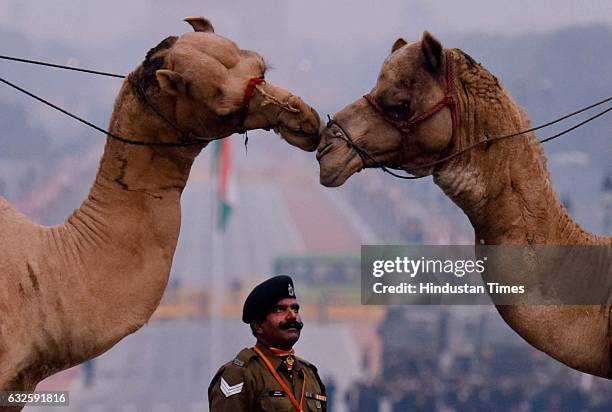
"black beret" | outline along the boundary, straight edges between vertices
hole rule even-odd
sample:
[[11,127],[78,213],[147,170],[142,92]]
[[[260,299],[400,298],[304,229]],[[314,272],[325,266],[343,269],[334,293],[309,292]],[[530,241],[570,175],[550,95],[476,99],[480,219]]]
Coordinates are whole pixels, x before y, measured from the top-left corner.
[[285,298],[296,298],[293,282],[290,276],[280,275],[271,278],[257,285],[251,292],[246,299],[243,308],[243,313],[242,318],[243,322],[248,323],[257,320],[262,320],[277,302]]

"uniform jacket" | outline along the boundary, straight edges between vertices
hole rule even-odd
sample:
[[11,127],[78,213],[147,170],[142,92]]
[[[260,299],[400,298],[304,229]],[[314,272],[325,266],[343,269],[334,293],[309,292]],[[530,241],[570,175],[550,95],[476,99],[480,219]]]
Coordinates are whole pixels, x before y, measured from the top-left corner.
[[[239,352],[236,358],[222,366],[215,375],[208,389],[210,412],[296,412],[290,400],[258,354],[252,348],[246,348]],[[293,393],[299,404],[305,377],[307,383],[304,391],[303,412],[326,412],[327,408],[324,385],[321,381],[315,366],[299,357],[294,357],[296,361],[293,367],[293,383],[281,372],[282,360],[276,356],[268,349],[262,346],[258,346],[266,356],[288,386],[293,389]]]

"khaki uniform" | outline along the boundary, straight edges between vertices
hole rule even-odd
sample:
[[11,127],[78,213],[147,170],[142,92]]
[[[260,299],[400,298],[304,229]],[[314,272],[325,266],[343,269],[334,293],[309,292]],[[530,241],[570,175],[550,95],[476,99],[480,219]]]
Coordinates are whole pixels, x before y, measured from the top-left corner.
[[[252,349],[246,348],[239,352],[235,359],[222,366],[214,377],[208,389],[210,412],[296,412],[290,400],[258,354]],[[292,373],[292,381],[287,377],[282,360],[265,347],[259,347],[289,388],[293,389],[293,395],[299,404],[305,376],[307,385],[304,390],[303,412],[325,412],[327,408],[324,386],[319,377],[316,366],[302,359],[294,356],[295,360]]]

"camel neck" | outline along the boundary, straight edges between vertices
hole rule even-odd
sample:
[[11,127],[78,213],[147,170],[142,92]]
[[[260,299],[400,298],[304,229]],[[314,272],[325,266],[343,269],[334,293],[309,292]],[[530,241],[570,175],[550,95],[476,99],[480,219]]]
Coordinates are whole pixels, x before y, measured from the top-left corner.
[[[192,164],[202,147],[166,147],[131,145],[108,137],[95,184],[115,191],[117,196],[128,196],[139,193],[152,197],[159,197],[171,191],[181,192],[186,184]],[[111,133],[134,140],[149,142],[176,142],[179,138],[178,133],[167,121],[156,114],[134,95],[127,80],[116,100],[109,127]]]
[[[113,245],[96,244],[97,249],[114,248],[125,239],[129,242],[133,242],[132,237],[140,233],[144,236],[147,232],[153,239],[159,239],[162,244],[156,246],[168,249],[173,252],[180,223],[180,197],[187,181],[192,163],[200,148],[138,146],[127,144],[108,137],[95,181],[87,198],[82,205],[68,220],[67,226],[74,228],[81,226],[97,228],[96,239],[112,239]],[[126,81],[116,100],[109,128],[111,133],[141,141],[160,141],[162,135],[167,137],[177,133],[154,114],[147,112],[146,108],[139,102]],[[77,234],[81,235],[82,231],[77,230]]]
[[553,190],[543,162],[534,152],[529,150],[529,143],[521,143],[510,154],[506,151],[489,149],[488,154],[492,158],[487,161],[476,156],[470,156],[472,161],[458,161],[441,171],[435,180],[442,189],[466,214],[475,230],[476,243],[485,244],[531,244],[558,243],[560,233],[573,234],[579,227],[570,218]]
[[[435,174],[435,181],[441,188],[467,215],[475,230],[476,242],[488,244],[510,243],[515,244],[539,244],[546,243],[561,244],[576,243],[591,236],[572,220],[554,192],[546,167],[544,155],[539,142],[533,134],[495,142],[487,146],[482,145],[448,162]],[[460,110],[462,114],[455,150],[464,147],[485,136],[498,136],[529,128],[529,120],[494,77],[479,66],[473,66],[471,62],[463,62],[462,74],[459,78],[458,94]]]
[[[108,139],[95,182],[87,198],[63,225],[45,230],[47,254],[58,261],[53,268],[42,268],[51,273],[59,271],[63,276],[56,281],[69,285],[71,293],[63,297],[65,304],[74,316],[65,321],[71,332],[67,335],[81,344],[78,349],[68,341],[64,346],[73,350],[69,355],[71,363],[97,355],[146,322],[158,305],[167,283],[180,228],[180,197],[186,182],[193,159],[200,148],[159,148],[132,146]],[[112,133],[140,140],[160,139],[153,129],[166,132],[157,120],[144,115],[124,86],[115,105],[110,127]],[[89,330],[106,331],[96,336],[89,334]]]

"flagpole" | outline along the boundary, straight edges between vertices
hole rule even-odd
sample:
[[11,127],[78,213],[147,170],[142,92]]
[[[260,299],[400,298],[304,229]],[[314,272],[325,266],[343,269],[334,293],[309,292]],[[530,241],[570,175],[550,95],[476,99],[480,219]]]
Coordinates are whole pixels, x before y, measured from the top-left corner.
[[[211,225],[211,252],[210,275],[211,279],[210,288],[211,307],[210,316],[210,320],[211,332],[209,344],[209,359],[214,371],[223,364],[222,353],[222,310],[224,291],[222,278],[224,269],[223,254],[223,235],[220,230],[219,224],[221,217],[221,210],[218,184],[219,170],[219,160],[217,157],[214,169],[215,173],[211,174],[211,198],[212,202]],[[215,151],[211,151],[212,156],[215,157]],[[222,145],[223,140],[217,142]]]

